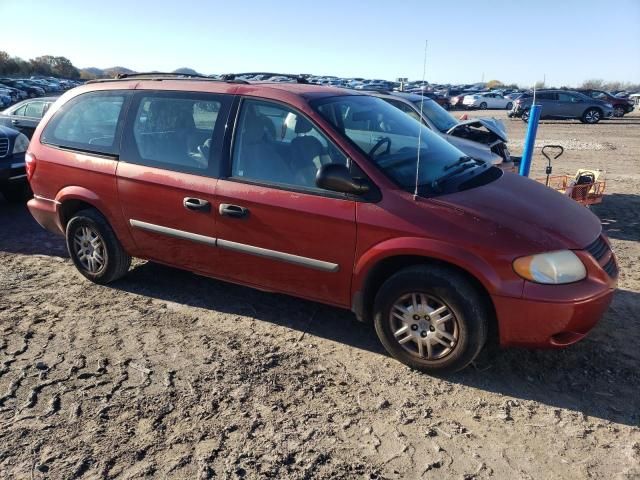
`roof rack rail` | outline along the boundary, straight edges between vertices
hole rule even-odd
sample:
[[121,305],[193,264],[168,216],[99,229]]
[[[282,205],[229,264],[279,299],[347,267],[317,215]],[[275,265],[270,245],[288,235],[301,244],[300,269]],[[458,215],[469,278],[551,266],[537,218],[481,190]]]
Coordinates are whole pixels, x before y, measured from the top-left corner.
[[244,73],[234,73],[224,74],[220,77],[228,81],[233,80],[237,80],[240,76],[249,77],[253,77],[261,75],[272,77],[286,77],[296,81],[296,83],[305,84],[309,83],[305,74],[288,74],[268,72],[246,72]]
[[98,79],[91,80],[85,83],[96,83],[120,81],[137,79],[164,80],[174,79],[181,80],[206,81],[217,82],[235,83],[248,84],[249,82],[239,79],[215,78],[199,74],[176,73],[154,72],[144,72],[140,73],[119,73],[114,78]]

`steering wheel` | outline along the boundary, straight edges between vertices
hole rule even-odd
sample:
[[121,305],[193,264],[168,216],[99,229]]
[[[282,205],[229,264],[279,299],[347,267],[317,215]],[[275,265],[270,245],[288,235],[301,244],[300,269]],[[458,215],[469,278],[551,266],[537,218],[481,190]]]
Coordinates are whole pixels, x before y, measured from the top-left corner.
[[386,143],[387,147],[384,153],[389,155],[390,151],[391,143],[392,143],[390,138],[388,137],[383,137],[373,146],[369,152],[369,157],[373,157],[375,152],[384,144]]

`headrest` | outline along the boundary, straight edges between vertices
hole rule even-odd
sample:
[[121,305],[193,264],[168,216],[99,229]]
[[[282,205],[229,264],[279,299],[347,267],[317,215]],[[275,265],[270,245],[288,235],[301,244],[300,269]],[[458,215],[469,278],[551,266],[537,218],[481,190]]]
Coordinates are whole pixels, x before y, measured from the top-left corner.
[[295,127],[295,133],[298,134],[303,133],[307,133],[311,131],[313,127],[311,123],[306,119],[304,117],[298,116],[297,117],[297,121]]

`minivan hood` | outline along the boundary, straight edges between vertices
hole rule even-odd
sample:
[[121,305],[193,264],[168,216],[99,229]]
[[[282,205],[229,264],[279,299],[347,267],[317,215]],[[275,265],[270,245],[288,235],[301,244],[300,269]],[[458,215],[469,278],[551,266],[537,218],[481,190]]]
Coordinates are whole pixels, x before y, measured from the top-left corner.
[[584,206],[536,181],[510,173],[505,172],[500,178],[486,185],[459,192],[437,197],[437,202],[463,211],[487,222],[487,228],[491,230],[491,224],[510,230],[516,239],[535,244],[539,251],[548,251],[562,249],[582,249],[595,240],[601,231],[600,220]]
[[451,128],[445,133],[452,135],[455,130],[459,128],[467,125],[474,126],[483,126],[496,135],[505,142],[509,141],[504,124],[501,120],[490,118],[478,118],[460,122]]

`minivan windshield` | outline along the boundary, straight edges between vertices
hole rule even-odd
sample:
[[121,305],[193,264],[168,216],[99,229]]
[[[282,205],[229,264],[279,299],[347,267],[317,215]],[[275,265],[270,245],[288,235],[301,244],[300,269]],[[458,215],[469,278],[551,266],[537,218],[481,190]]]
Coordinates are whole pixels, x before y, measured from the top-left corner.
[[421,108],[421,103],[423,104],[422,107],[423,114],[429,119],[440,132],[445,133],[458,124],[458,121],[448,112],[435,101],[426,101],[422,102],[419,100],[414,103],[418,110]]
[[[399,109],[376,97],[361,95],[346,95],[319,99],[311,102],[311,106],[327,120],[338,132],[346,137],[354,144],[379,168],[402,188],[410,192],[414,191],[416,184],[416,172],[418,186],[427,193],[437,190],[437,181],[444,178],[449,179],[458,171],[464,171],[467,177],[471,170],[481,170],[479,163],[473,162],[466,163],[467,157],[459,150],[447,142],[428,128]],[[420,145],[420,165],[417,173],[418,145]]]

